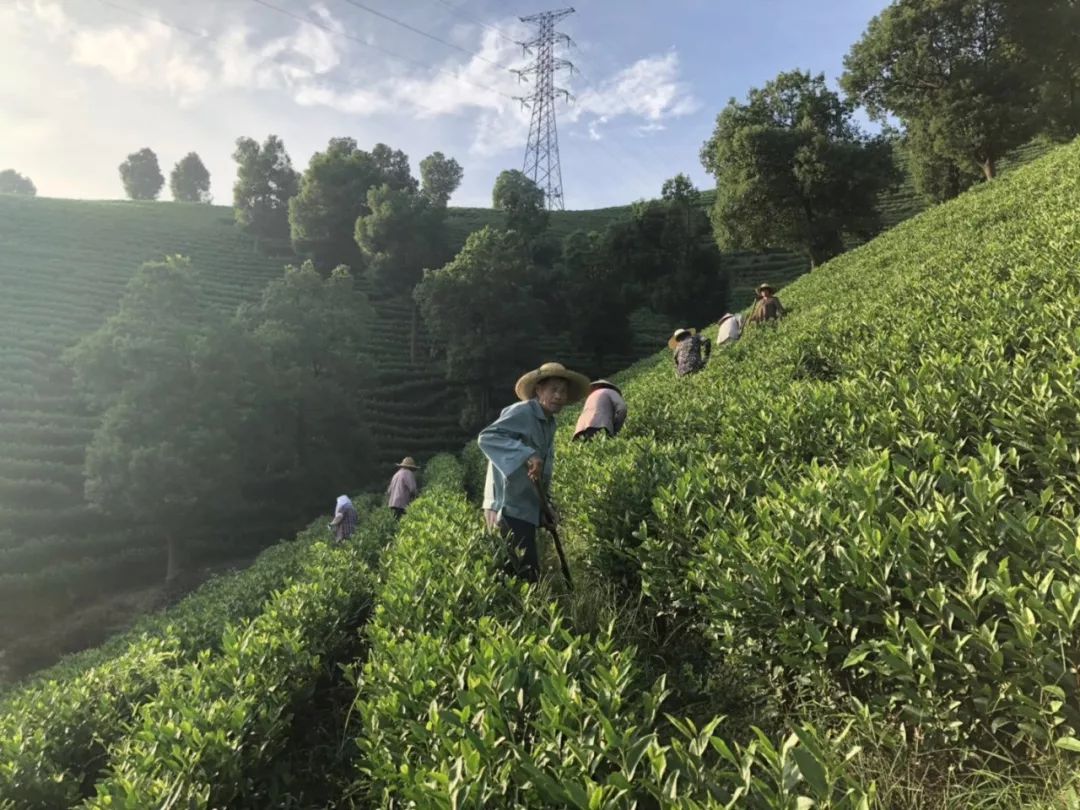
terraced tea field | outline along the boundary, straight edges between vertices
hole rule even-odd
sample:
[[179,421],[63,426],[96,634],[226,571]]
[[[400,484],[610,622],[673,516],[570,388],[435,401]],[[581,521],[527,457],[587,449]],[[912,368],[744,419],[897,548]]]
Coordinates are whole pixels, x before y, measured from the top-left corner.
[[82,655],[0,699],[0,808],[289,807],[648,808],[786,810],[1002,810],[1072,808],[1080,743],[1080,555],[1077,543],[1080,334],[1080,147],[1080,140],[1001,180],[913,219],[788,286],[789,317],[751,330],[695,376],[676,380],[665,350],[618,375],[631,413],[618,440],[572,443],[573,409],[561,415],[554,491],[576,584],[569,590],[548,558],[549,577],[535,588],[502,579],[473,493],[478,489],[475,446],[426,464],[422,494],[399,524],[367,498],[359,536],[341,547],[319,542],[318,524],[234,577],[220,580],[101,651]]

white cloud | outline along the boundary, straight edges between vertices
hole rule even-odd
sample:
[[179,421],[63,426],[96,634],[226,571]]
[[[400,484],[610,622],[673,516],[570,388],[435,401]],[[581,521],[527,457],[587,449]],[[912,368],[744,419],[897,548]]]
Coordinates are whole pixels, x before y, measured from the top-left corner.
[[587,120],[589,136],[595,140],[601,137],[601,126],[619,117],[643,119],[647,122],[636,129],[639,134],[647,134],[665,129],[664,121],[693,113],[700,108],[700,103],[693,95],[688,85],[679,80],[679,60],[675,50],[664,55],[643,58],[581,93],[568,115],[570,121]]
[[[100,25],[75,20],[54,0],[17,0],[19,9],[33,15],[67,51],[65,56],[74,64],[103,71],[119,83],[166,89],[182,108],[197,105],[216,93],[255,89],[280,91],[303,107],[323,107],[347,114],[394,115],[420,120],[469,113],[474,115],[471,152],[484,155],[519,148],[527,137],[530,114],[514,97],[528,95],[533,84],[521,84],[506,67],[523,64],[519,47],[490,28],[483,28],[477,53],[467,60],[447,59],[437,68],[407,66],[377,55],[346,37],[346,28],[325,5],[315,4],[311,14],[321,27],[298,23],[285,35],[268,37],[236,17],[217,33],[194,38],[150,19]],[[661,131],[667,120],[694,112],[700,105],[680,76],[678,55],[673,52],[641,59],[583,91],[573,106],[560,109],[559,118],[569,125],[582,124],[591,140],[601,140],[604,127],[617,119],[637,120],[639,136]],[[477,27],[459,25],[444,33],[465,46],[477,36]],[[522,39],[527,32],[516,19],[501,20],[498,28]],[[364,38],[377,49],[383,49],[366,33]]]

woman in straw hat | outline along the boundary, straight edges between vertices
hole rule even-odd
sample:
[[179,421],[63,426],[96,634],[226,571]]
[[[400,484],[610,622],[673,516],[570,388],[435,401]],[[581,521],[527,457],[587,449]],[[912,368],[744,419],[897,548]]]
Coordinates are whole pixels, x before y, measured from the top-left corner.
[[609,381],[601,379],[590,383],[590,390],[575,428],[574,441],[589,441],[602,431],[609,436],[615,436],[622,427],[627,415],[627,407],[619,388]]
[[407,456],[397,465],[398,469],[392,478],[387,491],[389,507],[397,520],[402,517],[412,500],[416,498],[419,491],[415,473],[419,468],[412,457]]
[[488,525],[499,528],[509,545],[511,556],[508,572],[535,583],[539,577],[539,557],[536,542],[537,526],[556,522],[553,510],[541,497],[549,488],[553,473],[556,415],[566,406],[584,398],[589,389],[589,379],[556,363],[546,363],[522,376],[514,388],[519,401],[504,409],[498,419],[479,433],[478,444],[488,461],[485,509]]
[[749,319],[750,324],[759,324],[771,320],[779,319],[785,315],[785,311],[779,299],[775,296],[773,287],[768,283],[761,283],[757,289],[757,299]]
[[688,328],[680,328],[675,331],[669,341],[668,345],[673,351],[673,359],[676,366],[677,376],[681,377],[698,372],[705,367],[711,353],[711,341],[707,338],[698,335],[695,330]]

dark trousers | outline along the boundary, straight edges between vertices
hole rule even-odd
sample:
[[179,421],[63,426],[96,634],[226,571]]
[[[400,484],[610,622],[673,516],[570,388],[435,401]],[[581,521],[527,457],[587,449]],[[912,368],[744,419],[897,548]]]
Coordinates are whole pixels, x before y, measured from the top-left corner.
[[500,525],[500,531],[506,543],[510,558],[506,567],[506,573],[532,583],[538,582],[539,576],[539,557],[537,543],[537,526],[525,521],[504,515]]
[[607,435],[607,431],[606,428],[600,427],[591,427],[583,430],[574,436],[572,440],[588,442],[600,434]]
[[395,520],[400,520],[405,512],[405,508],[394,507],[390,507],[390,508],[394,515]]

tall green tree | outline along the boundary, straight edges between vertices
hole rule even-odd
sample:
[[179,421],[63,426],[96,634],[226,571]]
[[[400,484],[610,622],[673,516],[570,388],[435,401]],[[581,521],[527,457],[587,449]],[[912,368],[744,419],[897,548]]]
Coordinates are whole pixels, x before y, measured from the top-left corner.
[[30,196],[35,196],[37,191],[33,182],[27,177],[11,169],[0,171],[0,194],[14,194]]
[[326,150],[313,156],[301,180],[300,191],[289,207],[289,220],[293,245],[298,252],[313,259],[317,267],[326,268],[345,263],[355,270],[364,267],[364,257],[355,240],[356,223],[358,218],[369,213],[367,202],[368,191],[385,184],[392,190],[415,191],[417,183],[410,173],[407,155],[380,143],[370,152],[359,148],[354,138],[331,138]]
[[284,276],[268,285],[258,301],[242,307],[237,317],[254,350],[248,361],[255,374],[260,415],[257,423],[259,433],[250,450],[261,470],[259,496],[271,499],[289,498],[296,504],[319,504],[331,490],[335,493],[363,483],[365,459],[369,458],[372,445],[362,393],[370,379],[369,346],[372,313],[365,296],[356,289],[348,268],[338,267],[325,279],[309,261],[298,267],[287,267]]
[[420,161],[421,185],[422,194],[430,200],[433,204],[445,207],[450,197],[459,186],[463,178],[463,169],[455,159],[446,157],[442,152],[437,151]]
[[210,174],[196,152],[190,152],[176,164],[170,175],[170,189],[174,200],[179,201],[207,203],[212,199],[209,193],[210,183]]
[[728,300],[729,278],[697,191],[683,174],[664,183],[662,199],[634,204],[630,219],[611,224],[605,232],[600,247],[603,264],[611,268],[621,282],[629,307],[645,306],[677,322],[702,323],[714,320],[723,312]]
[[492,415],[493,393],[511,383],[515,372],[524,364],[536,362],[534,340],[544,320],[543,305],[534,294],[535,271],[524,238],[516,231],[502,231],[489,226],[471,234],[459,254],[441,269],[427,272],[414,292],[427,326],[445,356],[447,378],[466,386],[469,403],[462,415],[462,425],[468,429],[476,427]]
[[823,76],[796,71],[783,73],[762,88],[750,90],[746,104],[732,100],[719,115],[714,133],[700,153],[705,167],[716,179],[718,189],[711,219],[718,244],[725,249],[782,247],[804,251],[816,267],[844,250],[844,234],[867,238],[880,230],[877,195],[897,180],[889,143],[883,138],[870,138],[861,133],[852,119],[852,108],[826,86]]
[[574,231],[563,240],[561,258],[556,267],[560,299],[551,314],[567,327],[574,346],[579,352],[588,353],[597,367],[602,367],[606,358],[627,353],[631,347],[633,338],[630,321],[631,291],[617,264],[611,261],[605,250],[603,236],[595,232]]
[[1044,78],[1040,60],[1034,53],[1025,21],[1056,4],[1054,0],[896,0],[874,19],[846,57],[842,86],[854,101],[865,106],[872,116],[883,119],[891,113],[919,134],[923,153],[949,159],[961,167],[976,166],[987,180],[995,177],[998,161],[1010,150],[1025,143],[1042,128],[1044,120],[1040,103],[1040,87]]
[[523,172],[516,170],[505,170],[497,177],[493,190],[493,208],[504,212],[506,228],[518,231],[527,239],[534,239],[541,235],[548,227],[549,216],[545,206],[544,192],[529,178]]
[[119,171],[125,192],[131,200],[152,200],[157,198],[164,183],[164,178],[161,172],[156,154],[150,148],[144,148],[136,152],[128,155],[124,162],[120,164]]
[[1080,0],[1038,0],[1019,4],[1021,35],[1028,53],[1037,59],[1041,73],[1039,90],[1044,130],[1047,135],[1057,140],[1070,140],[1080,133]]
[[180,573],[184,539],[193,529],[210,525],[236,508],[245,450],[240,431],[246,417],[233,395],[241,364],[224,337],[222,323],[201,296],[195,273],[187,259],[175,257],[144,265],[131,280],[116,312],[99,330],[83,339],[67,355],[84,390],[105,410],[88,449],[85,462],[86,498],[97,509],[142,521],[163,538],[167,551],[166,579],[171,582]]
[[445,208],[435,204],[425,195],[383,184],[367,191],[367,213],[357,218],[355,226],[355,239],[364,254],[369,271],[382,290],[392,293],[409,292],[420,281],[425,267],[437,267],[446,261]]
[[253,138],[238,137],[233,157],[237,164],[237,175],[233,190],[234,214],[238,225],[258,235],[275,238],[283,238],[289,234],[288,216],[289,202],[297,193],[299,176],[292,166],[291,160],[281,139],[270,134],[261,146]]

